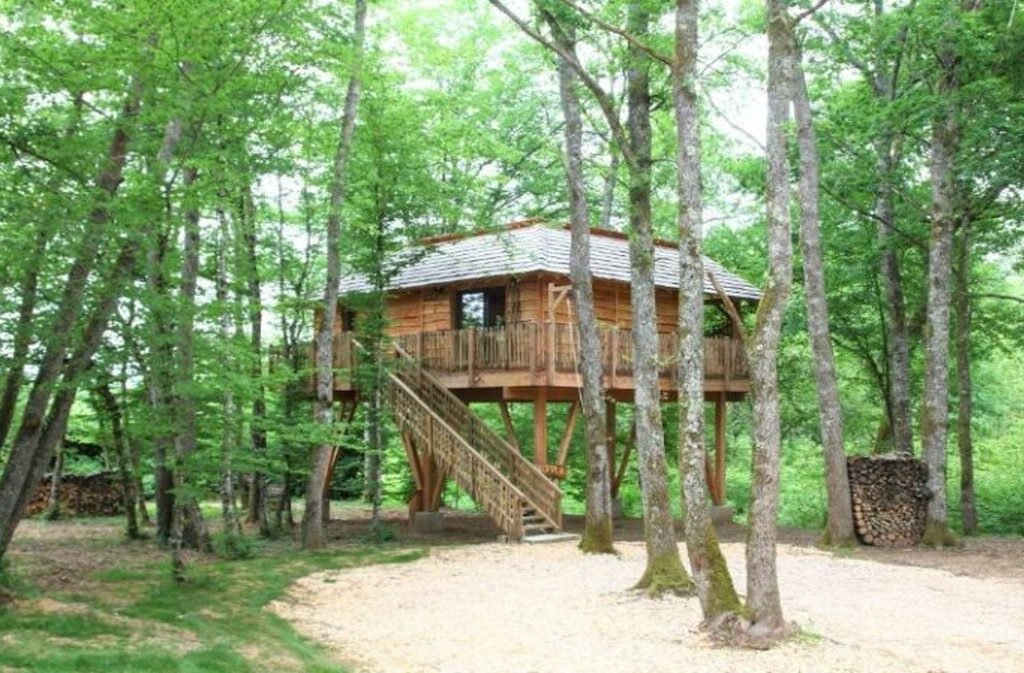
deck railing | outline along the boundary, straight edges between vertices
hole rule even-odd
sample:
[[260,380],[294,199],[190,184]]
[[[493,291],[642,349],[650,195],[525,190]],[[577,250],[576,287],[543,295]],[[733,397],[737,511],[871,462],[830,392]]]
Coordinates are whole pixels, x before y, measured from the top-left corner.
[[[575,325],[559,323],[520,322],[501,327],[438,331],[407,334],[395,337],[396,343],[429,370],[440,374],[512,371],[564,373],[578,371],[580,340]],[[750,377],[742,344],[737,338],[721,337],[705,337],[705,380],[742,380]],[[623,328],[601,328],[603,370],[608,377],[630,377],[633,372],[633,345],[632,330]],[[676,371],[678,336],[671,332],[658,334],[659,374],[663,377],[675,377]],[[348,371],[356,363],[351,333],[335,335],[335,368]]]

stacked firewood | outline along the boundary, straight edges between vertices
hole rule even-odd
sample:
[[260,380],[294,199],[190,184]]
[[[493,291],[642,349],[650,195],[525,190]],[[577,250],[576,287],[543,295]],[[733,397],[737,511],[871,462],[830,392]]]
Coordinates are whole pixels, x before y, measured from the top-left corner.
[[[111,516],[123,513],[122,494],[122,484],[118,477],[110,473],[100,473],[91,476],[63,475],[60,480],[59,489],[60,512],[65,515],[76,516]],[[51,475],[41,481],[28,505],[28,515],[35,515],[46,511],[50,496]]]
[[927,505],[930,495],[926,485],[927,471],[922,462],[904,454],[886,456],[856,456],[847,459],[856,532],[861,542],[867,545],[887,547],[901,547],[910,546],[920,541],[926,525]]

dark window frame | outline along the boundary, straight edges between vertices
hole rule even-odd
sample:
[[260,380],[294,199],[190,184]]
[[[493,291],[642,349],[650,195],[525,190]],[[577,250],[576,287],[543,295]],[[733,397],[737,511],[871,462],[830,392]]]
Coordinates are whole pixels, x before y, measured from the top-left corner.
[[[453,293],[453,325],[456,330],[467,329],[471,327],[480,328],[488,328],[501,327],[506,324],[507,296],[507,289],[504,285],[485,288],[473,288]],[[466,323],[465,298],[474,295],[480,295],[482,300],[481,315],[471,324]]]

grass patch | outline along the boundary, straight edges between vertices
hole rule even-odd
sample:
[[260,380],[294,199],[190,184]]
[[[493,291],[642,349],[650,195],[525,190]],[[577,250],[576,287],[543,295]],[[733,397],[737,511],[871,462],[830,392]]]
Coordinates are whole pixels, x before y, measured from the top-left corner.
[[[31,544],[15,556],[15,568],[27,568],[28,578],[4,572],[7,588],[20,599],[0,607],[0,670],[55,672],[79,671],[188,672],[308,671],[326,673],[342,671],[323,648],[302,638],[287,622],[265,609],[268,603],[280,597],[294,580],[310,573],[381,563],[401,563],[421,558],[425,551],[389,545],[354,545],[312,553],[299,551],[291,541],[259,541],[252,558],[228,561],[211,557],[192,560],[185,584],[172,581],[169,561],[164,554],[154,555],[152,545],[121,545],[114,561],[74,579],[69,586],[40,591],[30,585],[40,565]],[[110,547],[120,545],[120,521],[91,522],[104,530]],[[66,544],[81,547],[80,554],[90,554],[97,541],[69,537]]]

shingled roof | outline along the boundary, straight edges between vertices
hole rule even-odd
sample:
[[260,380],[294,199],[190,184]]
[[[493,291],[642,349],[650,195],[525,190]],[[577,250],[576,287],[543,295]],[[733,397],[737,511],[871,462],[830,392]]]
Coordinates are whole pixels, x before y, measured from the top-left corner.
[[[525,275],[530,273],[543,272],[569,276],[571,233],[566,227],[552,227],[537,220],[512,225],[500,231],[441,238],[425,241],[428,251],[409,265],[402,267],[391,280],[388,290],[403,290],[473,280]],[[628,239],[622,233],[592,228],[591,247],[591,270],[595,278],[630,283]],[[655,246],[655,285],[664,288],[678,289],[678,248],[663,240]],[[758,300],[762,294],[756,287],[705,257],[705,269],[712,273],[729,296],[738,299]],[[356,274],[342,279],[340,289],[342,293],[364,291],[370,289],[366,279]],[[715,289],[709,280],[705,279],[705,294],[716,295]]]

